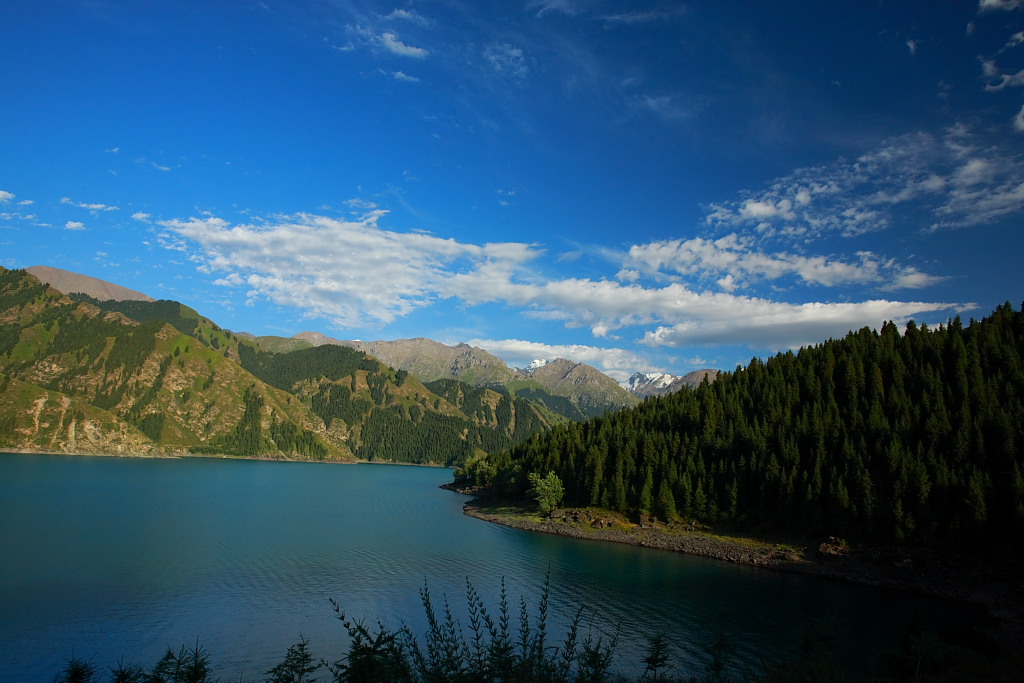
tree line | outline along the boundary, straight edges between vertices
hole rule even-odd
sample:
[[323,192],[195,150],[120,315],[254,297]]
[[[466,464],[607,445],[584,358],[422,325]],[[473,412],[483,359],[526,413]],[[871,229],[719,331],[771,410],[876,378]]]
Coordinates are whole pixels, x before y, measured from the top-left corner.
[[967,542],[987,543],[998,537],[1024,540],[1024,468],[1020,447],[1024,440],[1024,315],[1006,303],[982,320],[964,326],[958,317],[934,328],[909,322],[902,334],[891,321],[876,331],[866,327],[839,339],[783,353],[719,375],[717,380],[583,423],[561,425],[491,458],[477,460],[456,475],[468,482],[492,486],[500,496],[523,496],[530,487],[528,474],[554,472],[564,484],[566,505],[601,507],[628,514],[734,523],[753,530],[835,534],[874,541]]

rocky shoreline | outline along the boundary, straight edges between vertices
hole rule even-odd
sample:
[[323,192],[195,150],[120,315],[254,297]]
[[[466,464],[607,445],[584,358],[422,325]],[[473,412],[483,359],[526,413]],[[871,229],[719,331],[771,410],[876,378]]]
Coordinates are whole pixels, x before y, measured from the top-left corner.
[[771,570],[818,576],[876,587],[910,591],[978,604],[986,610],[992,624],[982,635],[1005,650],[1019,656],[1024,655],[1024,577],[1007,563],[980,563],[964,557],[940,557],[933,551],[921,548],[857,547],[834,538],[816,542],[793,542],[775,543],[754,539],[725,537],[712,534],[698,526],[681,523],[668,525],[652,520],[633,523],[620,516],[599,514],[589,509],[560,509],[547,519],[518,508],[494,505],[489,499],[476,498],[464,505],[464,513],[478,519],[518,529],[597,541],[620,543],[694,555]]

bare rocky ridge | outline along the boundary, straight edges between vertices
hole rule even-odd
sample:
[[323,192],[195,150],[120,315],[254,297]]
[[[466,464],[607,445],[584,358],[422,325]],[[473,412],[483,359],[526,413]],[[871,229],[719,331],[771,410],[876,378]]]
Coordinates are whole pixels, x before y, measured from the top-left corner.
[[502,361],[485,350],[465,344],[450,346],[425,338],[388,341],[360,342],[341,342],[375,357],[395,369],[403,369],[418,376],[423,381],[450,378],[459,379],[473,385],[505,384],[513,378],[512,370]]
[[152,302],[156,300],[147,295],[125,287],[88,276],[56,268],[45,266],[34,266],[24,269],[43,282],[64,294],[79,293],[86,294],[98,300],[133,301],[143,301]]
[[535,382],[553,395],[565,397],[593,412],[633,405],[637,399],[611,378],[591,366],[562,359],[539,365],[531,370],[514,370],[502,361],[485,350],[465,344],[450,346],[425,338],[370,342],[337,340],[317,332],[301,332],[294,337],[314,345],[333,344],[348,346],[377,358],[390,367],[407,371],[426,382],[442,379],[456,379],[475,386],[507,385],[513,382]]
[[519,370],[517,374],[522,379],[533,379],[556,395],[569,396],[589,407],[598,408],[603,404],[626,406],[636,404],[635,398],[623,389],[615,380],[589,365],[559,358],[528,371]]

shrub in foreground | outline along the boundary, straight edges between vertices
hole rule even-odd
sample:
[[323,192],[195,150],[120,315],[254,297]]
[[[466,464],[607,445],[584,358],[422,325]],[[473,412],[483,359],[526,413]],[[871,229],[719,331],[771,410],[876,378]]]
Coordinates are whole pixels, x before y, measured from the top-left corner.
[[[266,683],[620,683],[630,679],[611,673],[620,635],[582,629],[584,610],[580,608],[561,639],[553,639],[548,632],[549,585],[546,581],[533,614],[522,597],[514,610],[503,580],[496,609],[490,610],[467,578],[467,629],[453,613],[447,600],[437,609],[426,583],[419,593],[427,619],[427,632],[418,638],[406,625],[394,631],[379,622],[374,629],[364,621],[350,619],[336,601],[330,602],[349,639],[348,650],[338,659],[315,659],[304,636],[290,646],[281,662],[263,674]],[[826,623],[805,630],[797,656],[784,661],[765,662],[759,670],[738,670],[733,641],[720,634],[704,645],[705,664],[703,675],[675,675],[669,638],[662,633],[649,638],[644,653],[625,653],[645,667],[636,682],[761,681],[769,682],[849,680],[830,656],[835,642],[834,624]],[[877,681],[922,680],[945,681],[964,680],[964,674],[978,673],[981,680],[1014,681],[1019,663],[1009,657],[989,658],[975,652],[953,647],[926,633],[917,633],[900,643],[879,662],[885,672]],[[53,683],[213,683],[208,652],[197,642],[194,647],[169,650],[148,672],[141,665],[120,663],[105,673],[92,662],[73,655]]]

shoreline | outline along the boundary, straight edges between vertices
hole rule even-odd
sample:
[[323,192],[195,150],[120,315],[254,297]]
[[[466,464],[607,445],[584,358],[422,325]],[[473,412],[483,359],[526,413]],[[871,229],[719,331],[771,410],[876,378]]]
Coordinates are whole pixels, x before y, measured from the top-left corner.
[[0,454],[33,455],[44,455],[66,457],[101,457],[151,459],[179,459],[200,458],[270,462],[285,462],[342,465],[390,465],[420,467],[443,469],[452,469],[452,466],[438,463],[417,463],[379,460],[373,461],[354,459],[333,459],[317,460],[305,458],[292,458],[277,456],[239,456],[227,454],[200,454],[183,451],[160,451],[148,453],[88,452],[77,452],[73,453],[13,447],[0,447]]
[[[971,603],[984,610],[992,625],[978,634],[1014,656],[1024,656],[1024,582],[1008,563],[1001,565],[982,564],[961,557],[945,558],[928,549],[873,546],[848,546],[837,539],[828,539],[816,545],[810,542],[775,542],[751,538],[720,536],[685,523],[666,524],[649,520],[636,525],[620,515],[583,508],[557,510],[552,518],[543,518],[522,508],[503,506],[482,498],[473,498],[462,507],[465,515],[484,521],[523,530],[601,542],[610,542],[692,555],[759,568],[844,581],[877,588],[913,592],[937,598]],[[474,495],[445,485],[446,489],[469,495]]]

